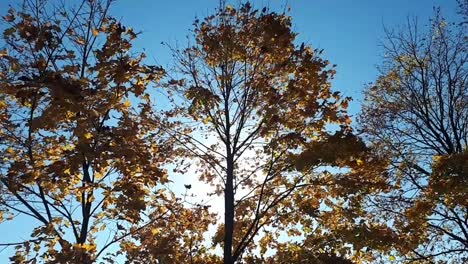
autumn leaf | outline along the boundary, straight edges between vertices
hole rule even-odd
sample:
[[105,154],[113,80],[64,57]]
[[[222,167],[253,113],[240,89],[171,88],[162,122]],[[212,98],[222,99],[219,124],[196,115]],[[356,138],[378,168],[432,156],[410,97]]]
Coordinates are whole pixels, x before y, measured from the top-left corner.
[[130,100],[126,99],[128,100],[125,100],[124,105],[123,103],[124,108],[128,108],[132,105],[131,104]]
[[357,159],[356,162],[357,165],[359,166],[363,165],[364,162],[360,159]]

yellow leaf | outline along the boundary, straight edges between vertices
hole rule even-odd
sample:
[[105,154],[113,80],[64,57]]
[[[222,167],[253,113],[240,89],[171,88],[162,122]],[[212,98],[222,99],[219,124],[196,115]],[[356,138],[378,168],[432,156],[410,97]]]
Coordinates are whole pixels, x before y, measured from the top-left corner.
[[70,175],[71,173],[70,169],[68,168],[63,171],[66,175],[67,174]]
[[93,34],[95,37],[99,35],[99,31],[97,29],[93,29]]
[[356,162],[357,165],[360,166],[364,163],[361,159],[357,159]]
[[94,244],[74,244],[75,251],[76,250],[81,250],[89,252],[94,252],[96,249],[96,245]]
[[88,132],[84,134],[84,137],[87,139],[91,139],[92,138],[92,134]]
[[145,81],[141,79],[139,79],[136,84],[138,86],[145,86]]
[[64,145],[63,150],[68,151],[70,151],[74,149],[76,147],[74,145],[70,144],[69,144],[65,146]]
[[157,228],[153,228],[152,230],[151,228],[151,232],[153,236],[154,236],[160,233],[160,232]]
[[66,111],[65,116],[67,120],[69,120],[75,116],[74,113],[70,111]]
[[390,256],[389,259],[390,261],[394,262],[396,260],[395,256]]
[[127,99],[124,103],[125,104],[123,104],[125,108],[129,108],[131,106],[131,102]]
[[13,148],[12,147],[8,147],[6,151],[8,154],[14,154],[15,153]]

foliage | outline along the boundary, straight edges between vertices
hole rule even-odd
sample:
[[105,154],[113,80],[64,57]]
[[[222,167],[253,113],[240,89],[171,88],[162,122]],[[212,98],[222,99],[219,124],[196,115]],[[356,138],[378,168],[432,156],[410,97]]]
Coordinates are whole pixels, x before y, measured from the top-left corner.
[[[369,154],[369,150],[361,140],[352,134],[349,117],[345,110],[350,100],[331,90],[330,82],[336,72],[329,62],[319,57],[321,50],[314,50],[305,44],[294,45],[296,35],[291,28],[291,18],[285,14],[274,13],[267,9],[255,10],[248,2],[236,8],[229,6],[220,8],[216,14],[194,22],[194,44],[185,49],[173,49],[178,72],[182,78],[168,80],[168,90],[182,96],[185,100],[174,100],[177,107],[170,115],[175,115],[182,128],[170,132],[185,152],[184,161],[190,158],[198,161],[201,179],[215,186],[215,194],[224,196],[224,224],[219,225],[212,242],[223,247],[224,263],[244,262],[249,263],[280,263],[266,257],[275,253],[279,247],[288,247],[279,241],[287,235],[289,242],[297,239],[305,243],[323,241],[312,253],[348,256],[362,250],[361,246],[353,250],[349,243],[368,238],[364,236],[356,238],[353,223],[366,216],[360,206],[365,196],[370,193],[384,191],[387,185],[381,175],[360,169],[364,162],[383,172],[387,162]],[[330,237],[337,242],[327,244]]]
[[[409,259],[430,261],[451,259],[456,262],[464,262],[468,256],[468,224],[467,220],[468,182],[467,173],[468,115],[467,60],[466,23],[456,24],[445,20],[437,9],[429,29],[424,31],[413,21],[409,21],[407,30],[402,32],[387,32],[386,51],[387,58],[382,68],[382,73],[373,86],[369,87],[366,92],[366,99],[360,120],[363,132],[367,134],[380,155],[387,156],[391,163],[388,175],[394,191],[389,194],[377,197],[374,201],[376,218],[384,218],[397,233],[401,240],[397,247],[402,255]],[[461,13],[466,15],[466,6],[460,0]]]
[[[158,128],[153,126],[154,116],[148,90],[149,85],[161,78],[164,73],[160,67],[143,65],[145,55],[132,53],[132,41],[138,36],[131,28],[127,28],[107,14],[112,0],[92,1],[82,0],[76,5],[69,4],[57,5],[53,2],[25,0],[20,10],[10,9],[3,19],[8,25],[3,34],[5,48],[0,51],[0,154],[3,158],[0,162],[0,214],[11,218],[28,217],[34,219],[31,240],[19,245],[15,256],[11,257],[12,263],[27,263],[42,260],[48,263],[90,263],[104,254],[109,247],[138,230],[140,223],[161,219],[166,212],[165,205],[172,202],[152,192],[155,187],[168,181],[166,171],[161,167],[171,152],[170,144],[163,145]],[[158,208],[162,216],[149,220],[143,214],[151,199],[153,209]],[[101,236],[110,236],[105,244],[97,242]]]
[[[126,254],[126,263],[132,264],[149,263],[203,263],[207,264],[212,263],[220,263],[220,257],[209,251],[210,246],[206,244],[205,235],[209,226],[215,223],[215,218],[213,214],[208,212],[208,207],[203,205],[187,206],[190,202],[179,203],[175,197],[172,197],[173,204],[169,206],[171,213],[162,221],[154,221],[150,224],[144,227],[140,232],[136,232],[128,239],[123,243],[122,252]],[[153,211],[149,216],[150,219],[155,219],[161,213],[157,211]]]
[[[20,8],[8,10],[3,18],[5,25],[0,53],[0,222],[31,218],[31,239],[5,245],[17,245],[11,263],[117,263],[121,259],[130,264],[153,263],[253,264],[262,263],[364,263],[402,260],[429,263],[451,260],[462,263],[468,256],[468,148],[468,123],[466,51],[467,1],[459,0],[461,23],[448,23],[437,11],[429,31],[421,34],[416,24],[409,21],[407,32],[387,32],[386,58],[377,81],[367,89],[359,126],[366,140],[353,131],[347,109],[350,99],[330,88],[336,67],[321,57],[322,51],[297,42],[289,14],[255,9],[248,1],[235,8],[222,1],[215,14],[194,22],[193,38],[186,49],[172,48],[176,68],[168,72],[157,66],[145,64],[145,54],[135,52],[132,44],[139,34],[108,14],[114,0],[83,0],[67,3],[42,0],[24,0]],[[197,190],[197,183],[185,182],[185,195],[169,190],[166,184],[179,177],[178,173],[199,175],[200,180],[212,186],[212,190]],[[222,217],[210,209],[210,204],[194,200],[194,195],[219,196],[225,203]],[[169,110],[154,103],[153,84],[164,86],[161,95],[174,104]]]

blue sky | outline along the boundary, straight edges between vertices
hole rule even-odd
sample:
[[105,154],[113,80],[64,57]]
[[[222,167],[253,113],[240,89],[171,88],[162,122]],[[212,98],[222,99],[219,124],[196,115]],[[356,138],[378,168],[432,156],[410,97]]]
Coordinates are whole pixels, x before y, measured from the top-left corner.
[[[344,95],[356,98],[351,104],[350,112],[354,114],[358,111],[360,102],[362,89],[366,83],[372,82],[377,76],[376,66],[381,63],[383,55],[381,44],[384,34],[383,30],[384,26],[391,28],[403,26],[408,16],[417,16],[421,24],[427,24],[428,19],[433,12],[433,6],[441,6],[444,15],[450,19],[456,13],[456,0],[298,0],[282,1],[278,0],[252,1],[256,7],[261,8],[265,5],[269,5],[273,10],[281,11],[287,6],[291,7],[290,14],[293,18],[294,30],[299,33],[298,43],[305,42],[316,48],[324,49],[323,57],[338,65],[336,77],[333,84],[334,89],[341,91]],[[137,41],[135,48],[140,51],[144,49],[148,56],[149,62],[167,66],[171,64],[171,58],[169,50],[161,44],[162,41],[172,43],[178,42],[184,44],[195,17],[202,18],[212,13],[218,4],[218,0],[172,0],[168,1],[142,0],[118,0],[112,10],[112,15],[120,19],[124,24],[142,32]],[[26,238],[32,224],[29,220],[22,219],[18,222],[0,225],[0,243],[15,242]],[[0,0],[0,15],[6,13],[9,4],[19,4],[20,0]],[[12,253],[11,249],[4,250],[0,247],[0,263],[7,263],[8,257]],[[231,4],[235,6],[238,0],[233,0]]]
[[[408,16],[417,16],[421,24],[426,24],[433,11],[433,6],[440,6],[444,14],[449,18],[455,15],[457,5],[455,0],[301,0],[259,0],[251,2],[258,8],[268,5],[274,10],[283,11],[286,5],[292,8],[290,13],[293,18],[294,30],[299,33],[297,40],[324,50],[323,56],[333,64],[338,64],[337,73],[334,83],[334,89],[342,91],[346,96],[351,96],[356,99],[351,104],[351,113],[355,113],[359,108],[359,103],[362,89],[366,83],[373,81],[377,75],[376,67],[382,60],[381,42],[384,36],[383,27],[393,28],[404,25]],[[164,66],[171,63],[169,50],[161,45],[161,41],[172,43],[178,42],[183,44],[195,17],[202,18],[212,13],[218,5],[218,0],[177,0],[165,1],[143,0],[119,0],[114,7],[113,13],[117,18],[121,18],[123,22],[144,33],[139,37],[137,48],[145,48],[150,58],[155,58],[158,63]],[[230,1],[235,7],[238,0]]]

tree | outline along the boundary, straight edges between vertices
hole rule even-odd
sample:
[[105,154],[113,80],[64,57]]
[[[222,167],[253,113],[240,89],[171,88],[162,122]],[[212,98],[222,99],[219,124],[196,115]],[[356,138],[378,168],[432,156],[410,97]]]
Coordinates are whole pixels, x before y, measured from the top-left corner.
[[[152,126],[155,122],[148,87],[151,83],[160,79],[165,73],[160,67],[142,64],[146,55],[132,53],[132,41],[138,36],[132,29],[124,26],[107,14],[112,0],[82,0],[74,6],[70,4],[59,5],[46,1],[25,0],[19,11],[10,9],[3,19],[8,26],[3,34],[4,48],[0,50],[0,154],[3,158],[0,162],[0,222],[24,216],[34,219],[31,240],[18,243],[17,252],[11,259],[13,263],[27,263],[36,256],[48,263],[92,263],[105,256],[109,249],[148,225],[177,213],[173,208],[174,200],[164,194],[164,188],[158,187],[158,192],[153,192],[155,187],[168,181],[166,171],[162,166],[171,154],[171,143],[162,144],[164,139],[157,127]],[[152,214],[150,219],[143,214],[149,205],[160,214]],[[107,235],[109,240],[101,244],[96,241]]]
[[[380,154],[388,157],[391,162],[388,176],[394,190],[388,194],[379,196],[374,199],[377,217],[384,218],[398,234],[401,239],[397,247],[401,254],[411,260],[451,260],[458,263],[466,261],[468,254],[468,177],[468,126],[467,49],[466,22],[458,24],[446,21],[437,9],[428,29],[421,30],[415,21],[408,21],[407,30],[398,32],[388,31],[385,46],[386,59],[381,70],[381,74],[375,83],[366,90],[366,98],[360,119],[362,130],[368,137]],[[460,1],[461,13],[466,15],[466,1]]]
[[[140,232],[135,232],[130,236],[124,240],[122,253],[126,253],[126,259],[125,263],[131,264],[152,263],[164,263],[213,264],[221,262],[220,256],[209,251],[210,247],[205,238],[205,234],[208,230],[209,226],[215,224],[215,219],[214,214],[209,212],[207,205],[195,204],[191,204],[187,198],[181,203],[174,203],[169,207],[172,213],[163,221],[154,221],[142,228]],[[147,217],[152,218],[157,218],[160,214],[160,210],[155,210]],[[179,198],[173,197],[171,200],[176,200]]]
[[[346,238],[339,233],[352,235],[353,224],[362,214],[359,206],[366,194],[386,189],[385,180],[360,169],[363,162],[375,165],[375,169],[387,166],[384,161],[371,157],[365,144],[353,134],[349,126],[350,119],[345,110],[350,98],[342,98],[339,92],[332,92],[330,82],[336,71],[320,55],[321,51],[312,49],[305,44],[294,45],[296,35],[291,29],[291,17],[267,10],[256,10],[247,2],[236,9],[231,6],[221,7],[216,14],[194,23],[194,44],[183,50],[173,49],[178,71],[183,77],[168,81],[169,91],[179,94],[182,99],[175,97],[176,110],[170,112],[180,125],[189,124],[182,129],[168,131],[185,151],[184,162],[188,157],[198,160],[201,179],[215,186],[215,193],[224,197],[224,224],[220,225],[214,238],[214,244],[222,244],[224,263],[229,264],[239,261],[250,263],[281,263],[267,256],[283,248],[294,253],[293,244],[283,243],[278,237],[287,235],[289,241],[311,236],[307,243],[317,242],[314,253],[336,254],[335,248],[344,256],[351,252],[350,247],[345,248]],[[349,221],[349,225],[341,225],[342,220]],[[331,236],[335,242],[328,241]]]

